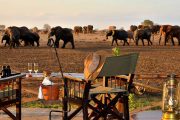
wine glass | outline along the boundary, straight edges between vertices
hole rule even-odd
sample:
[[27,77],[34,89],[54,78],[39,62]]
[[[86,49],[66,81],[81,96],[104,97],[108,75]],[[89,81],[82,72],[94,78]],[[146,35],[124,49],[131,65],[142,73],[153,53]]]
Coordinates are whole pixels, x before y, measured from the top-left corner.
[[32,69],[32,63],[28,63],[28,70],[31,75]]
[[38,69],[38,63],[34,63],[34,71],[37,75]]

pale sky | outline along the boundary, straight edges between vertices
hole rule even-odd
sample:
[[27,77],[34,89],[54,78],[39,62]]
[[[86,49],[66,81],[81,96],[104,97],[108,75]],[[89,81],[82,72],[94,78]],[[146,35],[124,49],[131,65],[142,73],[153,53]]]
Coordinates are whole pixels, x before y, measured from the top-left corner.
[[142,23],[145,19],[149,19],[158,24],[165,24],[180,25],[180,0],[0,0],[0,24],[6,25],[6,27],[14,25],[17,26],[26,26],[31,28],[36,26],[42,29],[44,24],[48,24],[53,27],[55,26],[68,27],[72,28],[76,25],[84,26],[90,24],[94,26],[94,28],[101,29],[107,29],[109,25],[114,25],[118,28],[122,27],[128,30],[130,25],[137,25]]

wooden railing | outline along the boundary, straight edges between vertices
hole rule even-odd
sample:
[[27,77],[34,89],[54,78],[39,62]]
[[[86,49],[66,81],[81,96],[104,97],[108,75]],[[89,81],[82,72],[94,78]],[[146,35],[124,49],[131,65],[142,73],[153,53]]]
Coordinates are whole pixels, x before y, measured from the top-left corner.
[[[18,75],[14,75],[9,77],[4,78],[0,78],[0,110],[2,110],[14,120],[21,120],[21,82],[22,78],[26,75],[24,74],[16,74]],[[15,105],[16,107],[16,115],[15,115],[8,110],[7,107],[13,106],[11,105]]]

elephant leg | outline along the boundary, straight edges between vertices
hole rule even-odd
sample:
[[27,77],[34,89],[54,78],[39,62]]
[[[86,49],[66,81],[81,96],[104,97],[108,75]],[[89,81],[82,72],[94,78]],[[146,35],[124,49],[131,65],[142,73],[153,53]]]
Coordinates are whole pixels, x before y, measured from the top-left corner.
[[64,41],[63,46],[60,48],[65,48],[65,47],[67,43],[67,41]]
[[24,46],[28,46],[28,41],[24,40]]
[[139,39],[137,39],[136,42],[136,46],[138,46],[138,43]]
[[[4,46],[6,47],[7,43],[8,45],[7,39]],[[3,44],[3,41],[2,42]]]
[[148,43],[148,47],[150,45],[152,45],[152,43],[150,39],[147,39]]
[[171,37],[172,45],[175,46],[174,40],[173,37]]
[[114,40],[113,38],[112,41],[111,46],[113,46]]
[[144,47],[144,39],[141,39],[143,45]]
[[37,47],[41,46],[39,45],[39,41],[35,42],[37,43]]
[[15,40],[17,41],[14,41],[14,47],[19,47],[20,45],[20,44],[19,40]]
[[152,40],[154,43],[154,33],[152,36]]
[[[126,41],[124,40],[123,39],[124,43],[123,41],[123,46],[125,46]],[[122,40],[121,41],[122,43]]]
[[13,39],[11,43],[11,48],[15,48],[15,41]]
[[150,44],[153,45],[153,42],[149,39]]
[[59,48],[59,41],[56,40],[54,44],[54,47]]
[[180,45],[180,34],[177,38],[178,42],[178,45]]
[[166,47],[166,43],[168,42],[168,36],[167,38],[168,35],[166,33],[165,37],[164,44]]
[[117,47],[118,45],[118,40],[117,39],[115,40]]
[[31,45],[34,46],[34,41],[33,42],[32,40]]
[[124,45],[126,43],[128,46],[129,44],[127,40],[126,38],[124,41]]
[[150,40],[147,40],[148,44],[149,47],[150,44]]
[[51,46],[51,39],[48,39],[47,46]]
[[159,46],[161,42],[161,37],[160,35],[159,42]]
[[36,42],[38,48],[39,46],[39,41],[37,40],[33,42]]
[[72,49],[76,48],[75,47],[74,42],[74,40],[71,41]]

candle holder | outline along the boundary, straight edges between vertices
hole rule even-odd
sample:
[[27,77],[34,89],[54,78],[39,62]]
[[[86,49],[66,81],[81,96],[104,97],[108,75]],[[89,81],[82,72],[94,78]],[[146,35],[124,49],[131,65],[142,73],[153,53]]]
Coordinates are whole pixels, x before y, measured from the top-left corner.
[[163,113],[162,120],[179,120],[179,110],[180,102],[179,104],[180,100],[179,102],[180,96],[180,83],[177,82],[175,78],[175,74],[168,75],[169,79],[165,82],[163,88],[163,92],[162,111]]

